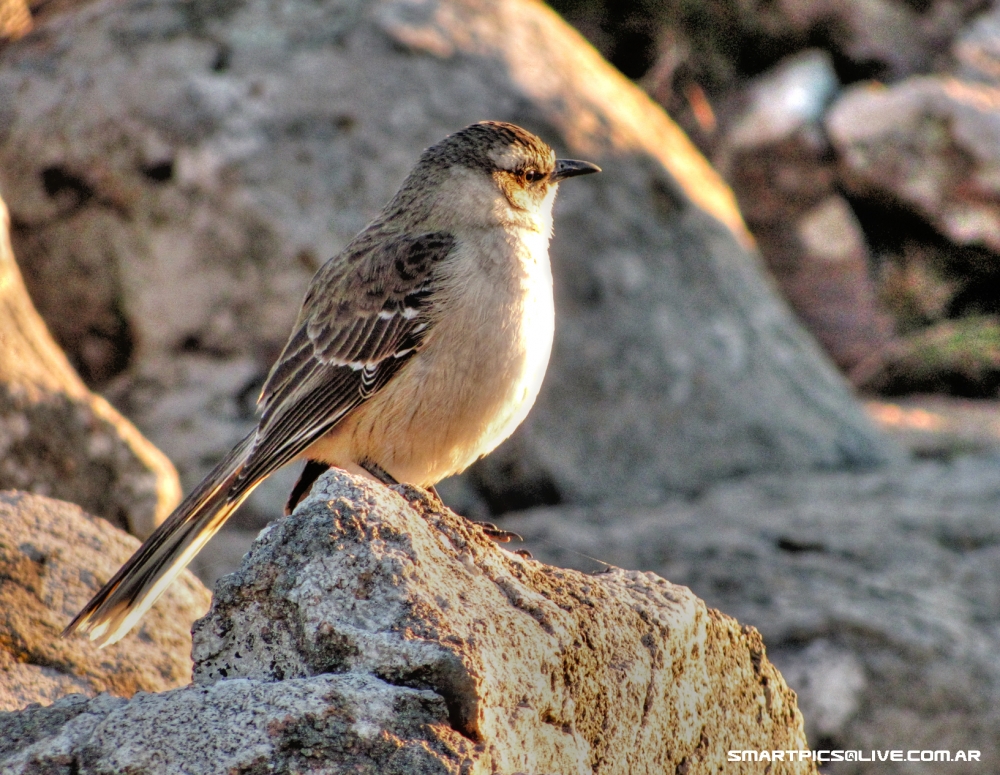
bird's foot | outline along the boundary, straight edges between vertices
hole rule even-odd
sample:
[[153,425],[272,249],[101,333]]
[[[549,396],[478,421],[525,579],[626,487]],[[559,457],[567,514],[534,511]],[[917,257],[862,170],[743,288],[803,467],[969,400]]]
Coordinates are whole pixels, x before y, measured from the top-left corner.
[[425,488],[425,490],[444,505],[444,502],[439,493],[434,485],[430,485]]
[[481,528],[487,537],[499,543],[507,543],[514,539],[519,541],[523,541],[523,537],[514,532],[505,530],[490,522],[474,521],[473,523]]
[[[491,522],[468,520],[482,529],[486,536],[497,543],[507,543],[513,540],[523,541],[523,538],[515,532],[504,530]],[[425,488],[427,492],[432,495],[443,504],[443,500],[433,484]],[[531,558],[531,554],[526,550],[519,550],[515,553],[527,558]]]

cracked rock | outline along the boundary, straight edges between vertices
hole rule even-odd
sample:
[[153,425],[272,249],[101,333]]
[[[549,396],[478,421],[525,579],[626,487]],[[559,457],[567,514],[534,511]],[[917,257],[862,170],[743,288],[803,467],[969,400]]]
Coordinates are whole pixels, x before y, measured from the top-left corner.
[[[613,569],[597,576],[551,567],[501,549],[472,524],[442,507],[438,499],[407,485],[389,488],[333,470],[322,477],[293,515],[273,523],[258,539],[239,571],[220,580],[211,611],[194,629],[194,685],[159,695],[141,695],[126,703],[59,704],[0,719],[24,743],[0,762],[5,772],[22,773],[57,759],[84,772],[126,771],[135,773],[269,771],[416,773],[692,773],[756,771],[758,763],[727,764],[727,750],[807,748],[793,694],[767,659],[759,633],[707,607],[688,590],[649,573]],[[771,772],[815,772],[812,763],[778,762]]]

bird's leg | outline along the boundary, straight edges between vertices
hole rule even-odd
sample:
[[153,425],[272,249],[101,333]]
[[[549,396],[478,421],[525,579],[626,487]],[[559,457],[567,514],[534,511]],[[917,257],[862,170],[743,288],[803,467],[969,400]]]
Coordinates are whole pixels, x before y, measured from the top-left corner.
[[396,479],[377,463],[369,460],[364,460],[359,463],[360,467],[369,473],[375,479],[386,485],[396,485],[401,484]]
[[330,468],[330,465],[312,460],[308,460],[287,500],[284,510],[286,516],[291,514],[299,503],[308,495],[317,479]]

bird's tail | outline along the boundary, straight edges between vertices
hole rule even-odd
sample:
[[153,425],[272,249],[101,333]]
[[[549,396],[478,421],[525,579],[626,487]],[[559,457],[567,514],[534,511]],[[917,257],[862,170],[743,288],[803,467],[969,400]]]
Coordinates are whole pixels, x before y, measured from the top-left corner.
[[65,637],[75,632],[87,634],[102,647],[115,643],[129,631],[220,528],[263,478],[259,477],[254,482],[237,482],[253,447],[254,433],[250,433],[229,454],[156,530],[76,616],[61,634]]

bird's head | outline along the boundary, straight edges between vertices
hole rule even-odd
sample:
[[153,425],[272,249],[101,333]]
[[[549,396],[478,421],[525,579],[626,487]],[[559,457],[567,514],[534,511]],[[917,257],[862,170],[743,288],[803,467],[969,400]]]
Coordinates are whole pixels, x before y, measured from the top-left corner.
[[424,152],[416,170],[442,172],[442,193],[449,192],[468,212],[483,211],[476,203],[486,204],[494,215],[506,219],[502,210],[528,216],[549,216],[555,191],[560,181],[570,177],[598,172],[600,168],[588,162],[556,158],[552,149],[537,136],[516,125],[502,122],[484,121],[469,126],[450,135]]

